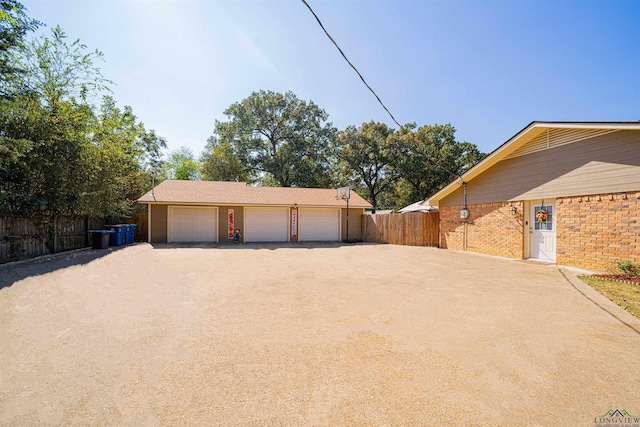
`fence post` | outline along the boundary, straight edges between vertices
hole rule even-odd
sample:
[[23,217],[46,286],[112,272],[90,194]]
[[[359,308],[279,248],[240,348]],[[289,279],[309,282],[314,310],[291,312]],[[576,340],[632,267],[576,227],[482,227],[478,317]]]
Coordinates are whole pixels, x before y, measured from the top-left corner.
[[53,252],[54,254],[58,252],[58,218],[55,214],[53,217]]
[[89,217],[87,216],[85,216],[84,221],[84,233],[85,247],[88,247],[89,245],[89,232],[88,234],[89,226]]
[[361,217],[361,236],[362,240],[366,242],[367,241],[366,232],[366,218],[363,214]]

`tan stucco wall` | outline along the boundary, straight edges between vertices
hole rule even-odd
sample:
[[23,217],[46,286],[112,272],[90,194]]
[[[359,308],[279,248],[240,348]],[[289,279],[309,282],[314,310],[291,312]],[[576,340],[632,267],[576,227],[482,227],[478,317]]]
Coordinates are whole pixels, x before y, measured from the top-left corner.
[[150,218],[151,230],[150,243],[167,243],[167,213],[168,215],[167,205],[149,205]]
[[244,208],[236,206],[231,207],[229,206],[218,206],[219,216],[218,221],[219,235],[219,243],[226,244],[236,243],[234,239],[228,237],[228,217],[229,209],[234,209],[234,229],[239,230],[241,238],[239,242],[244,242]]
[[[349,208],[349,239],[362,239],[362,217],[364,214],[364,208]],[[341,228],[342,240],[347,240],[346,227],[346,223],[347,209],[345,208],[341,210],[341,219],[342,223]]]
[[[168,239],[167,231],[168,211],[168,207],[178,205],[154,204],[150,205],[151,215],[151,243],[166,243]],[[235,243],[233,239],[229,239],[227,234],[228,216],[228,206],[203,205],[179,205],[184,207],[193,206],[213,208],[214,207],[218,208],[218,241],[223,244],[230,243]],[[244,218],[243,213],[243,207],[233,207],[235,214],[235,228],[242,230]]]

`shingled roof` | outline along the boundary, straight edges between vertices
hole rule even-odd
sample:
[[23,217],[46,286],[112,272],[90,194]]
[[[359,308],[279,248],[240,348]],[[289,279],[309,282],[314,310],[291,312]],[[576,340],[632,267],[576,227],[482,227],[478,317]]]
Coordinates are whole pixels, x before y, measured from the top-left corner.
[[[240,205],[271,206],[291,206],[336,207],[346,207],[346,202],[342,200],[336,200],[336,189],[302,188],[280,187],[259,187],[249,186],[243,182],[165,180],[156,187],[153,193],[150,191],[138,199],[138,203],[183,204]],[[356,208],[372,208],[371,204],[353,191],[348,206]]]

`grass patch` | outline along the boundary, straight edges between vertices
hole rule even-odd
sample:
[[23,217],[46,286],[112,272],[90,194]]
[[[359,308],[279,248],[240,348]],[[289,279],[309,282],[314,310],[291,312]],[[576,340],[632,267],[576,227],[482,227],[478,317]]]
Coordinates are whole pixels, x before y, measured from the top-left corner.
[[580,276],[579,278],[618,305],[635,316],[640,319],[640,285],[633,283],[627,283],[603,278],[587,276]]

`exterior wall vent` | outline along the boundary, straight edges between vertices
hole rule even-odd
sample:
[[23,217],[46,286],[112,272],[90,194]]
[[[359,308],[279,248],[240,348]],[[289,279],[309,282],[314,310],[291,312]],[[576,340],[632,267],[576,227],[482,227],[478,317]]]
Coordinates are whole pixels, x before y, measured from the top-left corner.
[[616,129],[547,129],[547,131],[542,133],[509,155],[505,157],[505,160],[525,155],[568,144],[596,137],[619,131]]

